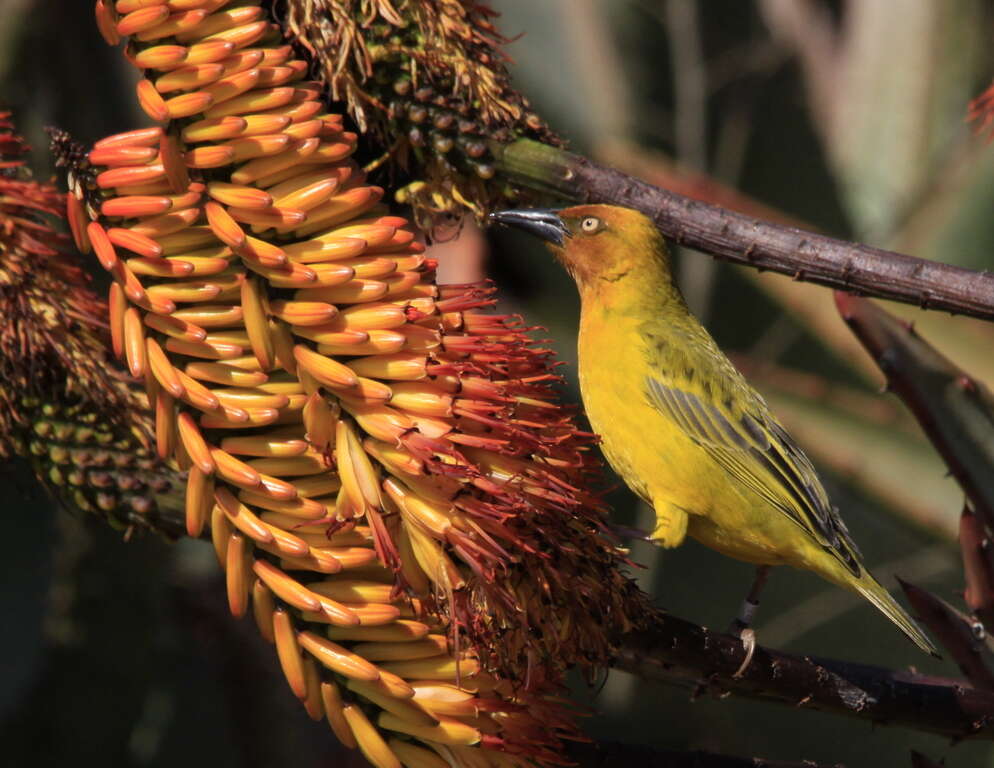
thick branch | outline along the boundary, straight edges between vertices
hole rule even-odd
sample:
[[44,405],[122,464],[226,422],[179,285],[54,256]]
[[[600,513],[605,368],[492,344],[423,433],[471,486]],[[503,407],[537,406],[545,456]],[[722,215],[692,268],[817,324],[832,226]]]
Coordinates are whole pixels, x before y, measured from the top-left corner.
[[635,208],[651,216],[664,235],[678,243],[731,262],[789,275],[796,279],[937,310],[994,320],[994,274],[974,271],[841,240],[752,218],[656,187],[573,154],[533,141],[521,139],[509,145],[494,147],[500,172],[516,183],[574,201],[607,203]]
[[976,688],[994,692],[994,674],[992,670],[994,658],[982,627],[977,627],[976,621],[972,620],[946,601],[925,589],[897,578],[915,614],[936,636],[944,649],[948,651],[963,673]]
[[746,656],[740,639],[714,632],[667,614],[650,631],[627,636],[613,666],[648,679],[671,681],[675,679],[701,681],[737,695],[860,718],[879,724],[897,725],[950,737],[994,739],[994,694],[973,688],[965,681],[827,659],[797,656],[759,647],[741,676],[734,676]]
[[913,414],[978,512],[994,529],[994,396],[987,387],[956,366],[915,332],[912,327],[870,302],[842,294],[836,294],[836,301],[840,314],[886,376],[888,387],[898,395]]
[[[645,747],[614,743],[602,743],[594,744],[578,743],[570,746],[567,756],[581,768],[630,768],[635,765],[641,768],[830,768],[810,761],[772,761],[759,758],[740,758],[699,751],[683,752],[650,749]],[[844,768],[838,764],[831,768]]]
[[[994,626],[994,555],[988,536],[994,529],[994,395],[984,384],[956,366],[907,325],[871,302],[837,292],[836,301],[840,314],[886,376],[888,387],[898,395],[914,415],[970,500],[960,522],[960,542],[967,585],[965,596],[967,604],[990,631]],[[944,626],[948,636],[942,641],[966,670],[972,667],[976,672],[969,677],[982,687],[994,690],[994,680],[977,673],[971,661],[975,639],[964,635],[964,626],[937,604],[935,631]]]

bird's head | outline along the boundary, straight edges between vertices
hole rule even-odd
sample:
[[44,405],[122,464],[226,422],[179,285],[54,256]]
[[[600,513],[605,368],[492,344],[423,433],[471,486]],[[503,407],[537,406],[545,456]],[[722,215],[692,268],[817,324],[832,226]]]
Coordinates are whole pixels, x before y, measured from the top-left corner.
[[651,280],[658,276],[669,282],[669,267],[664,240],[650,219],[637,210],[607,205],[582,205],[563,209],[522,209],[497,212],[490,215],[491,221],[521,229],[542,239],[575,280],[582,292],[606,283],[615,284],[629,276],[641,280]]

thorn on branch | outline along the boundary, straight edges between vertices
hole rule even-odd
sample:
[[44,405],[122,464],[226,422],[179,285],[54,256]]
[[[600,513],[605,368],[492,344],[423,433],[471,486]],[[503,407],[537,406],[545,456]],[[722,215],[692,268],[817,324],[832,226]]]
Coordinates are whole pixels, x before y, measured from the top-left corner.
[[920,619],[935,633],[943,647],[947,649],[962,671],[975,687],[994,692],[994,654],[987,644],[987,636],[982,624],[969,618],[940,598],[924,589],[899,579],[901,586]]
[[[493,146],[497,168],[509,182],[574,201],[612,204],[635,208],[652,218],[664,236],[675,239],[683,226],[687,232],[680,240],[681,244],[725,260],[788,275],[804,270],[804,279],[833,288],[842,286],[864,294],[928,308],[994,320],[994,275],[845,241],[774,222],[760,220],[650,184],[561,149],[523,138],[510,144]],[[804,238],[806,249],[793,245],[799,235]]]
[[966,585],[964,599],[967,606],[981,621],[989,634],[994,627],[994,549],[983,522],[969,506],[965,505],[960,521],[959,538],[963,562]]
[[[851,296],[836,294],[836,303],[843,318],[886,376],[890,386],[912,412],[987,526],[994,531],[994,395],[981,383],[960,369],[915,333],[913,327],[902,322],[871,302]],[[971,381],[972,387],[963,387],[962,380]]]
[[740,678],[732,677],[746,654],[738,638],[713,632],[675,616],[663,615],[646,631],[625,637],[612,666],[648,679],[704,681],[728,694],[803,707],[864,719],[874,723],[904,726],[956,739],[973,738],[994,739],[994,692],[975,688],[965,680],[942,678],[829,659],[802,657],[766,648],[756,648],[752,662]]

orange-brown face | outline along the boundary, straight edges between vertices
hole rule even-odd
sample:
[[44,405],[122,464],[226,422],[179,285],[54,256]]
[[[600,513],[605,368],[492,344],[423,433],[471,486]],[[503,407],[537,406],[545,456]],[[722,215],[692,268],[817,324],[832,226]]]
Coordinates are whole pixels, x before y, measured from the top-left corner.
[[500,212],[491,215],[491,220],[520,228],[545,240],[548,247],[582,288],[592,286],[600,281],[616,282],[630,272],[644,268],[648,259],[658,264],[658,254],[666,254],[662,239],[651,220],[639,212],[629,209],[605,205],[582,205],[558,210],[526,209]]
[[588,284],[598,277],[609,279],[616,276],[620,277],[631,266],[627,264],[629,249],[625,247],[625,239],[630,234],[624,221],[626,210],[604,205],[583,205],[560,210],[557,214],[571,236],[562,247],[550,247],[556,257],[579,284]]

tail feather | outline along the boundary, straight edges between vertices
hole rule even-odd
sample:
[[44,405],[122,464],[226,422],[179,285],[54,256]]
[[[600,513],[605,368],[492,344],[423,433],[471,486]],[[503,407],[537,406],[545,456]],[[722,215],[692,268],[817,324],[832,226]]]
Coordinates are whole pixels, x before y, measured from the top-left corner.
[[937,649],[918,624],[884,587],[877,582],[871,574],[866,573],[862,579],[851,586],[865,597],[889,619],[902,630],[905,635],[922,650],[935,657],[940,658]]

